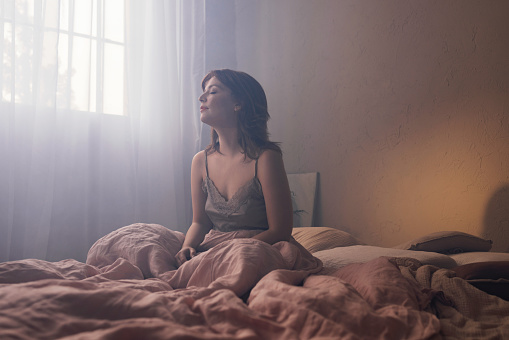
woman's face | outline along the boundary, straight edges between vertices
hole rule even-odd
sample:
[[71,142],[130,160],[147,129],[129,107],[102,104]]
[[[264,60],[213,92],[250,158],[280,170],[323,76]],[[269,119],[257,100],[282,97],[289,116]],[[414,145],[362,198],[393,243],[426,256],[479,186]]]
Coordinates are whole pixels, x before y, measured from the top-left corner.
[[204,93],[199,98],[201,105],[200,110],[202,122],[215,128],[228,127],[236,127],[236,122],[235,107],[237,103],[232,95],[231,90],[221,83],[216,77],[212,77],[205,85]]

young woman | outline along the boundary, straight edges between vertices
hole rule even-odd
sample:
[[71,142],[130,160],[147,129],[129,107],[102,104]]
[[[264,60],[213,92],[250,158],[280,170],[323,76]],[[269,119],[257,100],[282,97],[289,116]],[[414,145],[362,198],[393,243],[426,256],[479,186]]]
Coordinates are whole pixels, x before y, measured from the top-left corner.
[[265,94],[259,83],[246,73],[229,70],[217,70],[209,73],[202,81],[203,94],[199,98],[201,105],[201,120],[212,127],[212,139],[210,145],[193,158],[191,170],[191,181],[193,216],[192,223],[185,236],[180,232],[171,230],[160,225],[138,223],[118,229],[103,237],[94,244],[88,254],[87,263],[102,268],[108,268],[121,258],[139,268],[145,278],[159,278],[175,289],[194,287],[205,287],[213,289],[227,288],[240,297],[246,297],[250,290],[267,274],[276,269],[292,270],[302,279],[307,275],[318,272],[322,267],[322,263],[291,237],[293,214],[290,192],[280,148],[268,139],[267,122],[269,118]]
[[[290,240],[293,220],[292,204],[288,182],[279,146],[268,138],[267,122],[269,118],[265,93],[262,87],[253,77],[243,72],[225,69],[212,71],[206,75],[202,82],[203,93],[199,98],[201,105],[201,121],[211,127],[211,142],[209,146],[194,157],[191,169],[191,181],[193,216],[193,221],[187,233],[181,250],[177,253],[176,258],[180,265],[194,257],[199,250],[207,250],[206,242],[202,245],[206,235],[212,238],[234,238],[239,234],[231,234],[240,231],[251,231],[247,235],[270,244]],[[230,233],[227,235],[217,235],[222,233]]]

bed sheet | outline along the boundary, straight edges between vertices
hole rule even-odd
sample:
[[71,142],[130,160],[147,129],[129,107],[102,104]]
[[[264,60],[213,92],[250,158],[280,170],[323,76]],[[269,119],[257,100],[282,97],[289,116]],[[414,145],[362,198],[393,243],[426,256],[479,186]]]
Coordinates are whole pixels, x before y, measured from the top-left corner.
[[0,338],[5,339],[190,339],[301,339],[324,338],[367,339],[420,339],[427,338],[439,332],[439,321],[436,316],[425,310],[431,303],[431,293],[420,289],[416,284],[403,276],[396,264],[385,258],[380,258],[352,270],[344,268],[328,275],[318,275],[322,263],[290,242],[281,242],[272,246],[250,238],[223,239],[178,269],[174,268],[172,244],[181,242],[181,235],[156,225],[138,225],[107,236],[91,248],[88,264],[72,260],[49,262],[34,259],[0,263]]
[[5,339],[196,339],[490,339],[509,338],[509,302],[483,292],[455,275],[454,271],[402,257],[375,257],[363,263],[354,263],[336,268],[321,268],[321,263],[287,241],[271,246],[259,241],[245,238],[223,239],[176,271],[171,245],[181,242],[182,235],[154,225],[138,225],[142,230],[139,234],[123,229],[92,247],[88,264],[70,260],[48,262],[34,259],[0,263],[0,338]]

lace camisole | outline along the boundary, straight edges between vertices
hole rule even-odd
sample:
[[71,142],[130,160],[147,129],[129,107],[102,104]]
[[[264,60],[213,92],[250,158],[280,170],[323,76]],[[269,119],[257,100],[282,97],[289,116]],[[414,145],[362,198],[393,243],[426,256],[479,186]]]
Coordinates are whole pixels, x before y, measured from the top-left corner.
[[209,177],[207,158],[207,154],[205,151],[205,157],[206,177],[202,185],[202,189],[207,195],[205,206],[205,211],[213,225],[213,229],[224,232],[243,230],[268,230],[268,225],[265,202],[261,185],[257,177],[257,159],[255,165],[255,174],[253,178],[241,187],[238,190],[229,200],[225,199],[218,190],[213,182]]

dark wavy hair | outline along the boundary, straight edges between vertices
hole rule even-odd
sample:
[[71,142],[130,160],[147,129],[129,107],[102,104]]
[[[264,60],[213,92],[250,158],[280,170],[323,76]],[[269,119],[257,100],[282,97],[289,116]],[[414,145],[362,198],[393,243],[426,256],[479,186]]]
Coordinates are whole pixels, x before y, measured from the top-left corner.
[[[240,103],[241,109],[237,111],[238,119],[238,142],[242,149],[245,156],[251,159],[257,159],[265,149],[271,149],[282,153],[279,143],[270,141],[267,124],[270,117],[267,108],[267,101],[265,93],[259,82],[251,76],[243,72],[225,69],[211,71],[206,75],[202,81],[202,89],[204,90],[207,83],[212,77],[216,77],[221,83],[231,90],[233,97]],[[219,152],[219,139],[217,133],[213,127],[211,130],[211,142],[205,150],[208,153]]]

